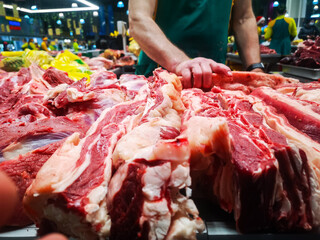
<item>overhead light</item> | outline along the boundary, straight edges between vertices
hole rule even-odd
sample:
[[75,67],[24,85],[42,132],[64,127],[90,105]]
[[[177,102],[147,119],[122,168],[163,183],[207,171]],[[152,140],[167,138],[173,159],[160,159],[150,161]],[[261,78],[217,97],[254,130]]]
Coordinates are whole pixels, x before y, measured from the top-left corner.
[[24,18],[29,19],[30,18],[29,15],[24,15]]
[[60,25],[62,24],[61,20],[57,20],[56,22],[59,26]]
[[59,17],[62,18],[64,18],[64,14],[63,13],[59,13]]
[[94,17],[97,17],[99,15],[98,12],[99,11],[94,11],[93,14]]
[[[17,10],[22,12],[31,13],[48,13],[63,12],[82,11],[92,11],[99,10],[99,6],[96,5],[86,0],[76,0],[79,2],[85,5],[86,5],[86,7],[70,8],[65,8],[47,9],[42,9],[38,10],[38,9],[34,10],[26,9],[28,8],[17,7]],[[3,7],[9,9],[13,9],[13,6],[8,4],[3,4]]]
[[73,8],[77,8],[78,6],[78,4],[76,3],[72,3],[71,7]]
[[311,15],[311,18],[319,18],[320,16],[320,14],[315,14]]
[[278,1],[274,1],[273,6],[274,7],[278,7],[279,6],[279,2]]
[[124,8],[124,4],[123,1],[118,1],[117,6],[119,8]]
[[313,4],[315,5],[318,4],[318,0],[313,0]]
[[287,13],[286,12],[285,17],[289,17],[289,13]]
[[37,6],[36,5],[32,5],[34,6],[31,6],[32,11],[33,10],[37,10]]
[[80,24],[85,24],[85,20],[84,19],[80,19]]
[[129,15],[129,10],[128,11],[127,9],[126,14]]
[[73,36],[73,32],[71,30],[70,32],[70,36]]
[[315,5],[314,8],[314,10],[318,10],[319,9],[318,5]]

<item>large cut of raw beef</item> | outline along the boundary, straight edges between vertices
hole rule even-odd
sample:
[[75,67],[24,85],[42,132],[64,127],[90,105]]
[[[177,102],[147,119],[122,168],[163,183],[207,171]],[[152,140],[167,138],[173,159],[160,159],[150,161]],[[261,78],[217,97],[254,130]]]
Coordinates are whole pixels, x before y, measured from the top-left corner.
[[156,70],[153,80],[149,83],[149,87],[136,96],[134,100],[125,102],[106,109],[102,113],[83,138],[79,134],[75,133],[67,139],[64,143],[43,166],[38,173],[36,178],[28,190],[24,202],[25,209],[33,220],[44,230],[56,230],[81,239],[92,239],[108,236],[113,239],[195,239],[196,232],[204,227],[198,216],[198,212],[192,200],[180,193],[179,189],[188,187],[191,182],[189,174],[189,164],[190,152],[188,142],[183,138],[179,138],[181,121],[180,116],[184,110],[184,106],[180,99],[181,83],[177,77],[162,70]]
[[[234,212],[238,230],[246,232],[275,229],[281,230],[302,229],[309,230],[320,224],[320,216],[319,153],[320,147],[318,143],[293,127],[284,116],[278,114],[274,120],[275,109],[266,105],[261,99],[246,95],[242,92],[221,90],[216,88],[211,93],[203,93],[200,89],[184,90],[182,98],[187,107],[183,121],[184,134],[188,139],[192,150],[191,167],[194,189],[204,189],[211,185],[212,194],[218,199],[221,207],[227,211]],[[254,91],[253,95],[263,92],[269,95],[271,90],[265,88],[259,88]],[[282,109],[283,114],[290,113],[293,109]],[[291,129],[285,132],[281,131],[280,127]],[[294,104],[294,100],[288,99],[287,104]],[[311,145],[314,149],[306,148],[306,143]],[[299,121],[310,124],[308,119]],[[295,138],[297,134],[304,136]]]
[[103,109],[117,104],[125,100],[125,94],[121,89],[119,83],[115,83],[114,76],[108,72],[102,71],[99,76],[93,74],[91,85],[87,85],[84,80],[75,83],[63,72],[53,68],[44,71],[33,64],[30,68],[21,69],[18,73],[6,75],[0,80],[0,84],[2,84],[0,102],[0,170],[6,172],[16,184],[19,190],[19,199],[20,201],[12,218],[7,221],[5,225],[23,226],[33,222],[22,212],[22,200],[28,187],[36,176],[37,172],[48,159],[63,142],[64,139],[76,132],[82,136],[84,136],[89,127],[99,116]]
[[56,231],[81,239],[196,239],[196,233],[201,232],[205,226],[191,197],[211,198],[213,204],[218,204],[226,211],[234,214],[237,228],[240,232],[312,230],[320,225],[320,134],[319,83],[301,84],[297,80],[275,75],[234,71],[232,76],[213,75],[214,86],[209,93],[198,89],[182,90],[180,78],[158,68],[150,78],[133,75],[122,75],[118,81],[115,74],[101,69],[91,75],[90,80],[82,79],[76,82],[71,81],[66,74],[53,68],[45,71],[33,65],[16,73],[0,73],[0,169],[6,172],[15,182],[19,188],[20,204],[16,209],[15,217],[7,224],[21,226],[33,221],[39,228],[39,234]]

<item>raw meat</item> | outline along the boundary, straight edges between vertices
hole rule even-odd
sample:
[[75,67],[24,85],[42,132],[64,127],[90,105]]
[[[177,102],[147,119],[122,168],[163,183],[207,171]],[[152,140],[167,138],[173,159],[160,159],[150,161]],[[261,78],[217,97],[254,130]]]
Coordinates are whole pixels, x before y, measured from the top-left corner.
[[320,90],[319,92],[320,86],[320,82],[309,82],[311,83],[306,83],[288,84],[281,86],[280,86],[275,89],[279,92],[280,92],[289,96],[295,97],[301,100],[304,100],[317,103],[320,104]]
[[320,142],[320,105],[315,103],[303,101],[289,96],[284,95],[270,88],[263,87],[256,90],[251,94],[260,98],[268,105],[273,106],[278,114],[283,114],[291,125],[298,129],[300,131],[306,134],[315,141]]
[[215,73],[212,75],[213,85],[224,89],[233,90],[240,90],[244,92],[249,93],[256,88],[263,86],[267,86],[273,88],[280,85],[284,84],[293,83],[298,83],[298,80],[290,78],[286,78],[280,75],[275,75],[253,72],[241,72],[233,71],[232,76],[220,75]]
[[67,73],[52,67],[51,67],[47,69],[43,75],[43,79],[47,81],[52,87],[56,87],[56,86],[64,83],[69,85],[73,83],[74,81],[67,76]]
[[[9,172],[20,188],[20,198],[24,194],[26,187],[32,182],[24,198],[24,209],[40,228],[40,233],[57,231],[82,239],[108,238],[113,239],[195,239],[197,232],[203,230],[204,225],[190,196],[191,178],[193,196],[200,195],[216,199],[223,209],[234,214],[238,230],[242,232],[305,230],[310,230],[320,225],[320,142],[317,132],[320,111],[317,91],[319,83],[301,84],[295,80],[273,75],[234,72],[232,77],[213,75],[215,86],[210,92],[205,93],[200,89],[181,90],[181,82],[175,75],[159,69],[148,79],[142,76],[124,75],[117,81],[115,74],[101,69],[92,75],[89,82],[85,79],[71,83],[67,75],[52,68],[45,71],[33,66],[18,73],[2,74],[0,84],[6,87],[0,90],[0,147],[2,152],[0,168]],[[25,225],[29,220],[21,217],[21,223],[12,218],[11,224]],[[16,217],[22,213],[17,209]]]
[[310,68],[315,69],[319,69],[320,67],[320,37],[317,37],[315,41],[311,40],[307,40],[303,42],[304,43],[298,45],[298,48],[296,52],[291,56],[283,58],[280,62],[284,64],[294,65],[297,66]]
[[[118,84],[105,85],[114,78],[114,74],[105,71],[101,71],[97,82],[97,77],[93,76],[93,81],[94,85],[87,85],[85,79],[75,82],[69,79],[65,73],[53,68],[44,71],[35,66],[22,69],[17,73],[13,73],[1,79],[0,83],[3,87],[0,96],[0,155],[1,169],[7,172],[19,187],[20,200],[21,202],[26,189],[31,183],[42,165],[53,153],[56,148],[61,145],[61,141],[76,132],[83,137],[91,125],[99,116],[103,110],[124,101],[126,96]],[[12,225],[22,226],[32,221],[22,211],[22,201],[17,208],[13,219],[10,220],[5,224]],[[31,166],[33,161],[35,166]],[[57,106],[53,106],[55,102]]]
[[[112,239],[129,239],[140,238],[144,236],[150,239],[161,239],[190,238],[195,239],[195,232],[204,228],[192,201],[179,193],[179,189],[186,187],[190,184],[189,170],[189,156],[188,145],[184,139],[175,139],[179,135],[180,119],[179,114],[183,112],[184,108],[179,96],[181,88],[181,83],[176,77],[161,70],[157,70],[155,79],[150,84],[148,90],[144,91],[133,100],[106,109],[88,131],[85,137],[81,139],[76,133],[69,137],[65,142],[42,167],[33,183],[28,190],[24,201],[25,209],[36,223],[44,229],[49,226],[64,233],[83,239],[91,239],[108,236]],[[148,141],[141,142],[147,130],[157,135],[150,135]],[[130,143],[131,151],[122,151],[125,147],[127,150]],[[119,207],[127,209],[124,213]],[[125,228],[129,231],[118,231]],[[114,176],[112,170],[116,170]]]
[[37,149],[28,153],[24,155],[20,155],[15,159],[10,160],[0,163],[0,170],[4,172],[11,178],[18,188],[19,200],[19,204],[16,208],[12,218],[7,221],[5,225],[16,226],[24,226],[32,223],[31,219],[24,214],[22,203],[22,200],[25,194],[25,192],[35,178],[37,173],[42,166],[47,160],[63,142],[56,142]]
[[106,70],[111,69],[115,66],[114,65],[113,61],[108,59],[104,57],[96,57],[89,59],[85,60],[85,64],[86,62],[90,68],[90,70],[98,70],[102,68],[105,68]]
[[269,47],[262,45],[260,45],[260,54],[277,54],[277,53],[274,49],[270,49]]
[[308,230],[319,225],[319,215],[313,214],[319,211],[319,183],[312,159],[300,148],[300,144],[292,144],[282,132],[277,132],[264,123],[262,115],[254,111],[254,105],[257,101],[265,108],[270,108],[262,104],[261,100],[250,97],[242,93],[231,92],[214,89],[214,92],[204,94],[201,90],[188,90],[183,92],[183,99],[187,107],[183,121],[184,133],[187,137],[191,147],[192,156],[191,161],[191,168],[194,186],[204,188],[211,184],[213,193],[218,199],[221,207],[228,211],[234,211],[237,228],[242,232],[248,232],[271,229],[287,230],[292,229],[303,229]]

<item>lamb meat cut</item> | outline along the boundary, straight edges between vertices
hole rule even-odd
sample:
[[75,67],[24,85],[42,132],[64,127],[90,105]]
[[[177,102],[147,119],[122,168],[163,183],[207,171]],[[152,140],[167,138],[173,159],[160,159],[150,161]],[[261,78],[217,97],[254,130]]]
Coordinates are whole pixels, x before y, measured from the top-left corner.
[[[88,131],[84,138],[80,138],[78,134],[72,134],[52,156],[39,171],[35,180],[29,188],[24,199],[25,209],[33,220],[43,229],[50,227],[63,233],[83,239],[94,239],[108,236],[112,239],[140,239],[144,237],[151,239],[165,239],[188,238],[195,238],[196,231],[204,228],[192,201],[179,193],[179,189],[186,187],[190,184],[189,169],[188,163],[189,157],[188,145],[184,139],[176,139],[179,134],[180,119],[179,114],[185,109],[179,97],[181,82],[173,75],[169,75],[166,71],[156,70],[156,76],[150,84],[148,89],[137,96],[135,100],[121,103],[111,108],[105,109],[101,115]],[[148,134],[149,138],[141,141],[147,132],[143,130],[149,130],[157,135]],[[120,148],[129,150],[124,152]],[[130,150],[128,144],[131,144]]]

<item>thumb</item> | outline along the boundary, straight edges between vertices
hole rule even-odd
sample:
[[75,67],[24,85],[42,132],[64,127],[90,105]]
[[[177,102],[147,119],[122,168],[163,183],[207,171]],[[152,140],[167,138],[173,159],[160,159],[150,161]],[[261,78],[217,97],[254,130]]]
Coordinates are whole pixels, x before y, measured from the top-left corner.
[[68,240],[67,237],[63,236],[62,234],[54,233],[52,234],[50,234],[43,237],[38,240]]
[[4,173],[0,171],[0,223],[0,227],[6,224],[7,220],[11,217],[18,201],[17,189],[15,185],[11,179]]

